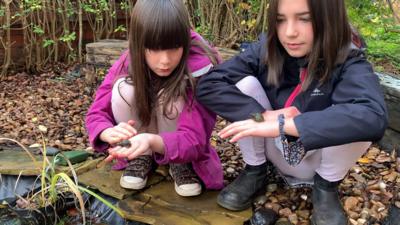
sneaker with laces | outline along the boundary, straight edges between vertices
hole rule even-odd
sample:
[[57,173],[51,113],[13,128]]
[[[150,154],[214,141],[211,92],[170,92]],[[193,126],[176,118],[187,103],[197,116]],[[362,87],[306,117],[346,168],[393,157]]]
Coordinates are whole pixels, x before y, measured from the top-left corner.
[[190,164],[170,164],[170,167],[169,172],[174,181],[175,185],[175,191],[181,196],[196,196],[200,194],[202,188],[199,180],[196,174],[192,169]]
[[129,161],[127,167],[126,167],[124,172],[120,179],[120,183],[121,187],[129,189],[139,190],[145,187],[147,182],[147,177],[152,168],[152,162],[153,160],[151,155],[143,155]]

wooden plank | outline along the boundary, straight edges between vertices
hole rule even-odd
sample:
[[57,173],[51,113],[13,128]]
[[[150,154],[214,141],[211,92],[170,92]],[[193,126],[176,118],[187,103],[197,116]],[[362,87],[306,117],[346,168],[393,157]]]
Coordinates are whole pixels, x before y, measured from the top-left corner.
[[[122,188],[119,184],[120,178],[123,171],[112,170],[110,164],[106,165],[89,171],[80,175],[79,176],[79,182],[93,189],[99,190],[102,193],[121,200],[126,198],[139,191],[136,191]],[[166,178],[158,174],[153,174],[149,179],[147,183],[146,187],[149,187],[159,183]]]
[[229,211],[217,205],[217,199],[218,191],[209,191],[205,190],[201,195],[193,197],[182,197],[175,193],[174,188],[174,183],[171,181],[164,181],[162,182],[119,202],[118,205],[125,213],[127,219],[157,225],[184,225],[188,224],[195,225],[212,224],[219,225],[240,225],[251,216],[251,209],[238,212]]
[[[38,162],[33,162],[26,152],[17,147],[13,150],[3,150],[2,151],[0,147],[0,174],[15,175],[19,175],[19,174],[28,176],[39,175],[41,171],[43,157],[40,155],[33,155]],[[96,165],[104,158],[90,159],[78,164],[74,164],[73,167],[75,171],[78,175],[94,169]],[[69,167],[60,166],[56,168],[56,172],[64,172],[68,173]],[[52,162],[53,157],[46,157]]]

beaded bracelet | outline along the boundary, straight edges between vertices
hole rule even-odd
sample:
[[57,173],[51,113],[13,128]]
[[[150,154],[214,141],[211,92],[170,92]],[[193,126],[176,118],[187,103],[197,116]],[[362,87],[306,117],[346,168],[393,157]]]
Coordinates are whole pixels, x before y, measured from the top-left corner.
[[278,116],[279,128],[279,132],[283,149],[284,159],[290,164],[288,165],[294,166],[298,165],[304,157],[306,152],[304,147],[300,140],[298,139],[294,142],[288,142],[288,141],[283,128],[285,123],[285,119],[283,114],[279,114]]

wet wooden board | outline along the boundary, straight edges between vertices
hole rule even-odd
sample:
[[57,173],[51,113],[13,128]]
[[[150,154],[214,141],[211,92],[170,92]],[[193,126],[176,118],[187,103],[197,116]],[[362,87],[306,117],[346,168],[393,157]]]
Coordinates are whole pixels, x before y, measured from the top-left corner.
[[[110,196],[121,200],[126,198],[137,192],[132,190],[125,189],[120,186],[120,178],[122,174],[122,171],[111,170],[111,164],[108,164],[103,167],[94,169],[85,173],[81,174],[78,178],[80,183],[86,186],[99,191],[105,194]],[[153,174],[150,178],[147,183],[147,188],[158,183],[165,179],[165,177],[158,174]]]
[[[27,176],[40,175],[43,161],[43,157],[40,155],[33,155],[37,161],[36,163],[30,158],[26,152],[18,150],[2,150],[0,153],[0,174],[15,175],[23,175]],[[73,165],[75,171],[78,175],[85,172],[92,170],[98,163],[102,158],[92,160],[88,160],[84,162]],[[56,172],[64,172],[68,173],[70,167],[56,167]],[[53,157],[46,157],[52,162]]]
[[219,191],[204,191],[200,196],[192,197],[182,197],[176,194],[174,190],[174,185],[172,181],[164,181],[140,193],[139,193],[119,202],[118,205],[126,214],[126,218],[132,220],[150,224],[161,225],[187,225],[185,224],[198,225],[212,224],[219,225],[240,225],[251,216],[251,209],[239,212],[233,212],[220,207],[216,202]]
[[138,191],[128,190],[120,187],[119,182],[122,171],[116,171],[111,169],[111,165],[107,164],[106,166],[92,170],[79,176],[79,182],[84,185],[120,200],[117,205],[125,212],[125,218],[149,224],[182,225],[192,224],[194,225],[199,224],[240,225],[251,216],[251,210],[236,212],[228,211],[217,205],[216,201],[219,191],[204,191],[200,196],[192,197],[182,197],[176,194],[172,180],[166,178],[167,175],[165,166],[160,168],[150,176],[147,186],[144,190]]

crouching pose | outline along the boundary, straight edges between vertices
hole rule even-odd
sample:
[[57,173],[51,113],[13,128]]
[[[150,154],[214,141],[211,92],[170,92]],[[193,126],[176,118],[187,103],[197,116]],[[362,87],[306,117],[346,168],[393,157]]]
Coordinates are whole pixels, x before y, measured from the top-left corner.
[[387,125],[387,112],[378,79],[364,55],[360,38],[352,31],[347,18],[344,0],[270,0],[268,12],[268,32],[246,50],[237,56],[211,70],[208,75],[201,78],[197,88],[197,96],[200,102],[210,109],[233,123],[223,129],[219,134],[223,138],[230,137],[233,142],[238,141],[246,166],[236,180],[222,190],[218,197],[218,203],[229,210],[242,210],[249,207],[253,198],[263,189],[268,181],[266,174],[266,160],[272,162],[287,181],[292,184],[308,183],[313,184],[312,202],[313,206],[312,225],[342,225],[348,223],[338,195],[338,185],[358,159],[368,148],[372,142],[381,138]]
[[[194,97],[195,77],[202,75],[213,66],[212,59],[207,57],[206,52],[213,52],[199,35],[190,30],[189,19],[186,8],[181,0],[139,0],[135,5],[131,17],[129,43],[129,51],[123,54],[119,60],[111,67],[108,74],[96,93],[96,98],[88,112],[86,119],[86,124],[91,143],[96,151],[106,151],[110,154],[107,160],[120,159],[118,167],[125,170],[120,180],[120,185],[125,188],[138,190],[144,188],[155,161],[159,164],[169,164],[170,168],[169,172],[174,180],[176,193],[182,196],[195,196],[201,193],[203,184],[208,189],[219,189],[223,187],[223,173],[221,164],[216,152],[211,146],[209,141],[215,122],[215,114],[200,105]],[[116,145],[121,141],[125,141],[123,146]]]

